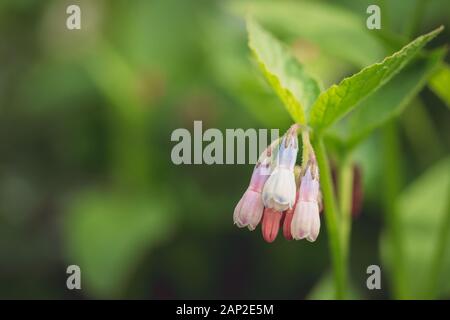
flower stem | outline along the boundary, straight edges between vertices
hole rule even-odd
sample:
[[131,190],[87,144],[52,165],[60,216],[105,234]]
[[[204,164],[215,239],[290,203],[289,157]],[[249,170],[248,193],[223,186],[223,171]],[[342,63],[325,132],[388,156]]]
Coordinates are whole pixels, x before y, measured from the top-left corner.
[[351,227],[352,195],[353,197],[353,170],[351,162],[348,156],[349,155],[345,155],[340,164],[339,169],[338,175],[339,187],[339,200],[341,219],[341,228],[342,244],[344,260],[345,271],[346,273],[348,269],[349,259],[349,250]]
[[383,166],[383,180],[384,186],[382,187],[384,204],[385,218],[389,238],[392,243],[392,276],[393,294],[396,299],[402,299],[406,298],[405,281],[404,262],[401,223],[399,213],[396,205],[401,183],[401,168],[399,167],[400,161],[400,148],[397,133],[396,121],[392,121],[383,128],[382,134],[384,159]]
[[338,214],[330,169],[325,147],[323,141],[320,137],[316,137],[313,142],[319,168],[321,185],[324,202],[324,213],[326,221],[333,267],[336,295],[336,299],[344,299],[346,290],[346,275],[345,264],[341,242],[340,230],[338,223]]
[[441,228],[438,232],[436,248],[431,263],[429,297],[427,298],[434,299],[438,298],[439,294],[439,281],[442,276],[442,272],[443,262],[448,241],[450,234],[450,199],[447,199],[446,211]]

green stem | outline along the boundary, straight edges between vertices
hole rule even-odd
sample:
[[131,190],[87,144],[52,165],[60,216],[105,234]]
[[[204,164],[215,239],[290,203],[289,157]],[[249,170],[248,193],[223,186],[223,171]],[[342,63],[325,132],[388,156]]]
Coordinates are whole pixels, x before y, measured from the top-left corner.
[[392,244],[392,276],[393,294],[396,299],[403,299],[406,297],[405,284],[405,279],[402,237],[401,233],[402,231],[399,213],[396,205],[400,187],[401,176],[400,160],[400,148],[397,133],[395,120],[387,124],[383,130],[382,140],[384,160],[383,165],[383,187],[382,185],[383,194],[385,217],[389,238]]
[[346,272],[348,269],[350,235],[351,231],[351,214],[352,208],[353,186],[353,170],[351,162],[347,155],[345,156],[340,163],[338,180],[339,182],[339,200],[341,219],[342,240],[343,252],[345,267]]
[[436,299],[439,294],[439,281],[441,278],[442,273],[443,261],[447,247],[448,239],[450,235],[450,198],[447,201],[447,208],[444,219],[438,234],[437,238],[436,247],[432,261],[430,275],[430,282],[429,299]]
[[338,221],[338,215],[330,168],[323,140],[317,137],[314,140],[314,147],[320,174],[320,180],[324,203],[324,211],[329,240],[336,292],[336,299],[344,299],[346,291],[346,275],[344,258],[341,243]]
[[438,159],[444,152],[445,148],[438,131],[431,118],[429,111],[419,97],[417,97],[399,119],[399,123],[405,132],[405,137],[407,138],[421,165],[425,167],[429,163],[431,163]]

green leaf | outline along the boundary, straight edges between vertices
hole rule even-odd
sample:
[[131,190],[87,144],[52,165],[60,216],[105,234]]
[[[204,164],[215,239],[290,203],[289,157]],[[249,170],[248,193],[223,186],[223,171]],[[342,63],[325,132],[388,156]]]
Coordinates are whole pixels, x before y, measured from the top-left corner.
[[310,125],[320,132],[331,125],[347,113],[366,97],[373,93],[392,78],[396,74],[420,51],[425,44],[435,37],[438,33],[442,31],[444,27],[441,27],[425,35],[419,37],[401,49],[401,50],[386,58],[381,62],[365,68],[358,73],[348,78],[346,78],[338,85],[334,85],[321,94],[311,109],[310,120]]
[[72,202],[64,221],[65,230],[64,235],[68,254],[67,261],[80,266],[83,279],[82,286],[89,295],[98,298],[120,298],[126,289],[134,270],[147,251],[153,248],[170,234],[172,224],[170,212],[158,201],[154,201],[145,194],[140,196],[90,191],[79,195]]
[[430,87],[436,95],[438,95],[446,104],[450,108],[450,66],[447,64],[443,64],[439,71],[430,79]]
[[[398,210],[400,222],[402,228],[401,239],[406,277],[405,283],[407,287],[405,291],[409,296],[404,298],[427,298],[430,293],[429,283],[433,276],[433,262],[439,246],[442,239],[440,235],[441,231],[450,209],[448,205],[448,197],[450,189],[450,158],[446,157],[427,171],[403,191],[398,200]],[[438,276],[440,281],[441,291],[447,283],[448,275],[450,271],[450,237],[447,236],[443,260],[445,263],[442,267],[443,274]],[[384,235],[381,240],[382,258],[387,267],[391,269],[392,258],[391,243],[388,236]]]
[[[205,51],[207,54],[207,67],[217,85],[224,89],[234,100],[243,106],[248,109],[249,113],[265,127],[287,127],[292,121],[288,113],[279,112],[278,106],[282,107],[282,102],[271,91],[265,79],[255,77],[254,66],[249,63],[247,55],[248,51],[247,45],[242,45],[247,37],[240,28],[223,28],[223,25],[227,23],[229,16],[223,16],[212,18],[208,20],[208,27],[204,28],[202,37],[205,44]],[[222,41],[216,41],[219,37]]]
[[348,148],[356,145],[360,142],[375,129],[381,126],[394,117],[398,116],[425,85],[427,81],[440,64],[445,55],[446,50],[437,50],[428,55],[410,64],[391,79],[384,87],[367,98],[351,113],[344,120],[339,122],[330,132],[334,133],[342,139]]
[[366,28],[366,15],[354,13],[331,4],[318,1],[286,1],[241,0],[228,2],[228,9],[238,15],[250,14],[263,24],[283,33],[306,40],[317,46],[324,52],[331,54],[335,57],[360,67],[376,62],[386,54],[386,50],[376,36],[374,32]]
[[247,24],[249,39],[249,45],[265,77],[283,102],[289,113],[294,120],[302,125],[306,123],[305,113],[316,99],[320,92],[319,84],[305,72],[304,68],[285,46],[281,43],[254,21],[248,18]]

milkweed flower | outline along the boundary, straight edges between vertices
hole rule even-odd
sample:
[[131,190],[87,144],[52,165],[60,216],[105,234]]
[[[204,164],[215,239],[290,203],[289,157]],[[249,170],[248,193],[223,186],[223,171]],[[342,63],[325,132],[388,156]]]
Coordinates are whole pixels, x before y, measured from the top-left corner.
[[248,227],[249,230],[254,230],[259,223],[262,217],[264,209],[264,205],[262,199],[262,191],[265,183],[269,176],[268,172],[271,172],[271,161],[272,151],[271,153],[272,146],[269,146],[264,152],[262,156],[258,161],[254,169],[249,186],[235,208],[233,216],[234,222],[239,228]]
[[304,239],[313,242],[317,239],[320,229],[319,202],[319,174],[314,155],[312,155],[311,160],[308,161],[305,172],[301,180],[299,191],[299,196],[292,219],[291,228],[292,237],[297,240]]
[[263,200],[265,207],[281,212],[293,207],[295,202],[296,192],[294,170],[298,149],[298,144],[297,133],[298,125],[293,125],[287,132],[282,139],[279,147],[276,166],[264,186],[263,193]]

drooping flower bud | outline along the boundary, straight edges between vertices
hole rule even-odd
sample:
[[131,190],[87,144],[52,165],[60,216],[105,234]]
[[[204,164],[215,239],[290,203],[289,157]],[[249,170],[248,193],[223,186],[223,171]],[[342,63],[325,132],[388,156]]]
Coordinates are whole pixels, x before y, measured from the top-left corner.
[[[291,231],[291,226],[292,220],[294,213],[295,208],[298,201],[299,196],[299,192],[297,192],[296,195],[296,200],[293,208],[291,208],[287,210],[283,213],[283,235],[285,239],[289,241],[293,239]],[[298,189],[300,185],[301,179],[301,167],[297,164],[294,168],[294,172],[296,184],[296,188]]]
[[264,238],[266,242],[270,243],[274,241],[275,240],[277,236],[279,231],[280,223],[282,217],[282,213],[274,210],[275,209],[266,208],[263,213],[262,230],[263,238]]
[[250,230],[254,230],[259,223],[261,219],[264,208],[261,198],[261,194],[252,190],[248,189],[244,194],[235,209],[233,217],[234,217],[234,222],[237,226],[241,228],[246,227]]
[[301,180],[299,191],[299,198],[297,202],[291,224],[291,231],[293,238],[297,240],[306,238],[307,240],[312,242],[317,239],[320,229],[319,202],[319,174],[314,154],[312,154],[306,166],[305,172]]
[[294,170],[298,150],[297,125],[293,125],[282,138],[278,152],[276,166],[266,183],[263,190],[263,202],[266,207],[281,212],[293,207],[294,205],[296,193]]
[[264,209],[262,198],[262,190],[270,174],[272,165],[272,150],[275,144],[275,143],[267,148],[260,157],[253,171],[250,183],[247,189],[235,208],[233,216],[234,222],[239,228],[248,227],[249,230],[254,230],[261,220]]
[[289,209],[284,213],[283,228],[283,235],[285,239],[289,241],[293,239],[293,237],[291,231],[291,225],[294,213],[294,207],[293,209]]

